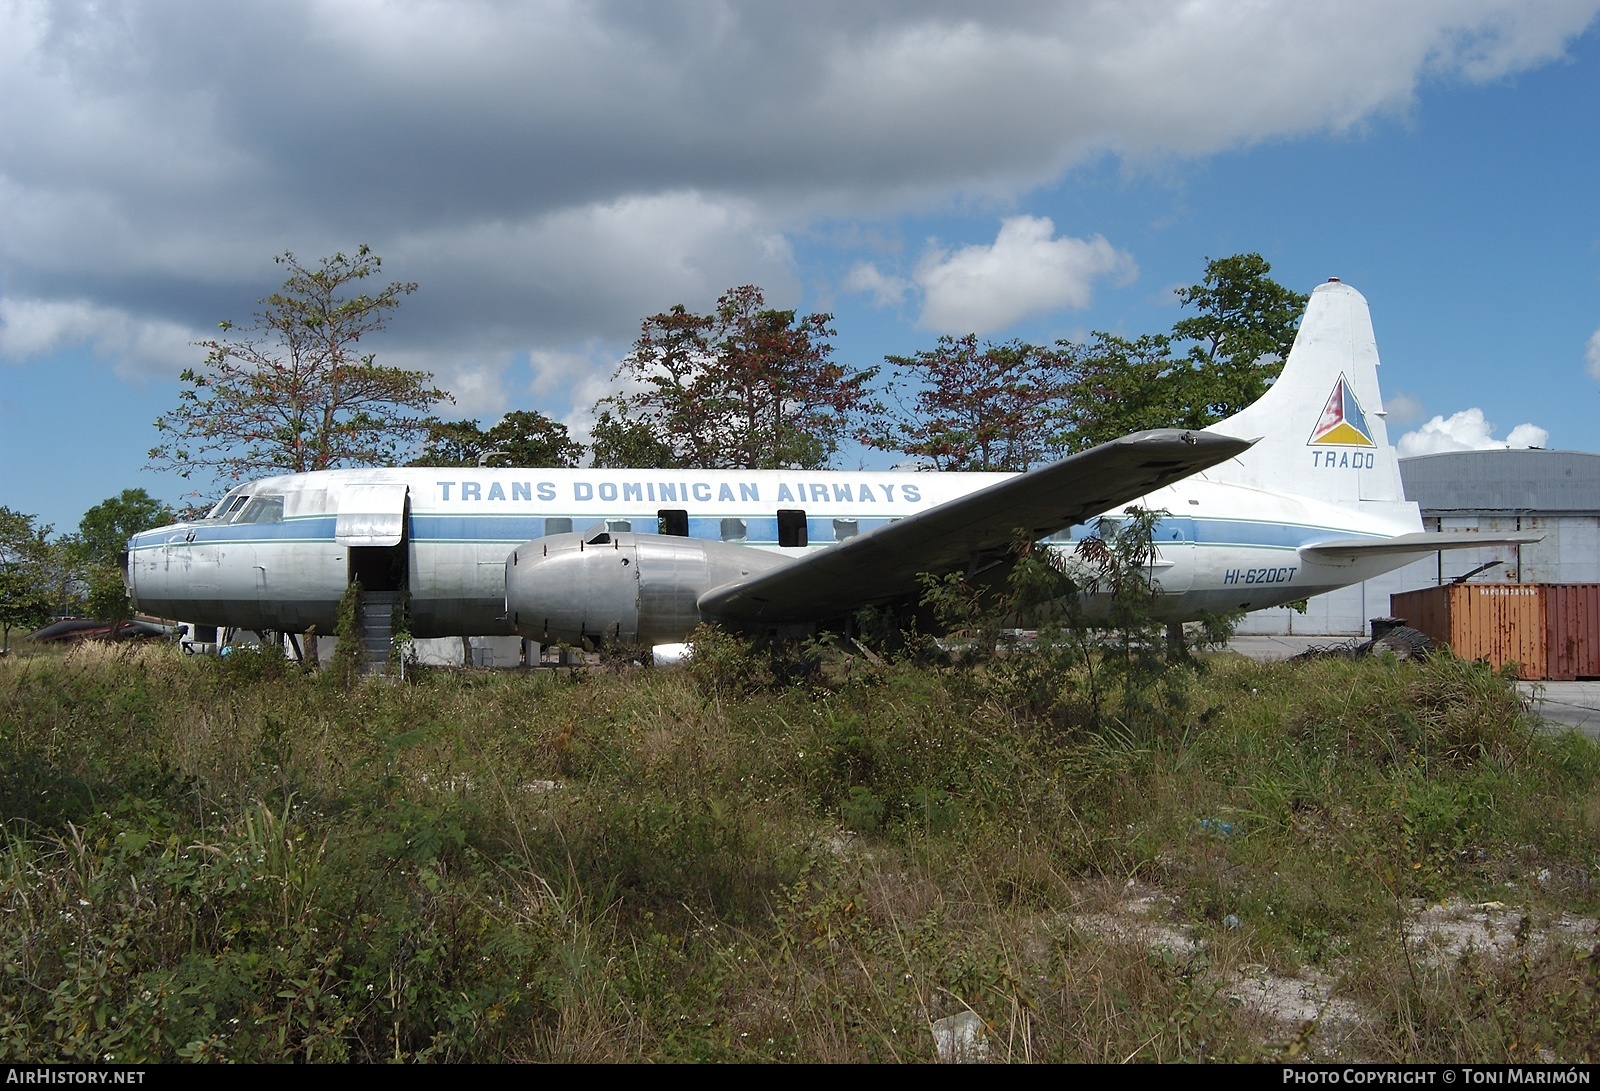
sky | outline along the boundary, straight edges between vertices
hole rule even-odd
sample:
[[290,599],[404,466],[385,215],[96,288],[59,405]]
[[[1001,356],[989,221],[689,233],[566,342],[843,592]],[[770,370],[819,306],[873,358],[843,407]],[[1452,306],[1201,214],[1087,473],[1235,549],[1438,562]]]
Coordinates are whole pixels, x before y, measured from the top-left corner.
[[[760,284],[772,305],[834,314],[836,359],[857,368],[932,346],[941,333],[1034,340],[1165,331],[1183,314],[1172,291],[1200,280],[1207,258],[1259,251],[1282,283],[1303,293],[1337,275],[1371,303],[1390,429],[1404,453],[1510,444],[1600,450],[1600,0],[1489,0],[1046,3],[834,2],[392,2],[349,0],[55,2],[0,0],[0,504],[70,530],[89,506],[130,487],[174,502],[211,484],[145,469],[156,417],[177,404],[180,372],[204,359],[193,343],[250,314],[284,277],[273,257],[288,250],[305,260],[371,245],[389,278],[419,283],[372,348],[385,363],[428,369],[457,399],[440,414],[492,422],[509,409],[539,409],[582,433],[644,317],[679,303],[704,311],[730,286]],[[882,466],[886,456],[847,449],[839,464]]]

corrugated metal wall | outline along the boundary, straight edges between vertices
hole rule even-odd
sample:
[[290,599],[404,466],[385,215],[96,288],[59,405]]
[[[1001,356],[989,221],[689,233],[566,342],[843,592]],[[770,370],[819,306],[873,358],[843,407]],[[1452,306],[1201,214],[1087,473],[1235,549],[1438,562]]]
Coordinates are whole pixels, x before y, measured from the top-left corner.
[[1567,584],[1550,586],[1546,590],[1549,673],[1550,680],[1576,680],[1582,678],[1600,678],[1600,584]]
[[1518,665],[1518,677],[1527,680],[1566,680],[1600,677],[1600,584],[1473,584],[1469,582],[1391,595],[1391,612],[1438,643],[1446,644],[1461,658],[1486,660],[1498,668],[1513,662]]
[[1394,595],[1391,599],[1391,611],[1438,643],[1447,644],[1460,659],[1484,659],[1498,668],[1513,662],[1518,665],[1518,677],[1529,681],[1547,677],[1546,613],[1544,588],[1536,585],[1491,585],[1459,584]]

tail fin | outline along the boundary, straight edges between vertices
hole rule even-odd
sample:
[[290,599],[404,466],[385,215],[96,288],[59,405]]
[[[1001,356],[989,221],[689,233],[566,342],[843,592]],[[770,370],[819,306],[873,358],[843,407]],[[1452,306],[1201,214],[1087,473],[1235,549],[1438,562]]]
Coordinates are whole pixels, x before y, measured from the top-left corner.
[[1293,346],[1279,378],[1261,398],[1238,413],[1210,427],[1210,431],[1241,438],[1262,437],[1251,449],[1205,473],[1208,479],[1340,503],[1404,501],[1395,449],[1389,444],[1377,375],[1379,361],[1367,302],[1358,291],[1333,279],[1314,289]]

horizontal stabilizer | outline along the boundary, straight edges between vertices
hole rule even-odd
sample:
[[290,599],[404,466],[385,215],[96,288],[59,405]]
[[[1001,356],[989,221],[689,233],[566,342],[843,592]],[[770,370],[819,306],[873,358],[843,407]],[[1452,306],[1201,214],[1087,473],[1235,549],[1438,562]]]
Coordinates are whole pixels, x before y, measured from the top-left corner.
[[1301,546],[1298,552],[1306,560],[1329,564],[1352,564],[1369,557],[1402,554],[1422,554],[1443,550],[1498,547],[1531,544],[1542,540],[1545,535],[1535,530],[1491,534],[1418,532],[1383,539],[1340,539]]

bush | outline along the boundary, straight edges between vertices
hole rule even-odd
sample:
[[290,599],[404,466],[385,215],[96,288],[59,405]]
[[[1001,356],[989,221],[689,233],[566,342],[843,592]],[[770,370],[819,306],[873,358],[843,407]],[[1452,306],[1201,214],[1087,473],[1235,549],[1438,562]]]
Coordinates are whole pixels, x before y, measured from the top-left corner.
[[[711,636],[703,672],[428,672],[410,686],[329,687],[297,672],[182,658],[170,649],[98,649],[0,662],[0,1055],[9,1060],[854,1060],[931,1058],[929,1022],[970,1008],[984,1018],[992,1059],[1155,1060],[1315,1058],[1399,1061],[1585,1056],[1599,1005],[1578,922],[1595,917],[1600,750],[1583,737],[1533,734],[1508,680],[1469,664],[1365,661],[1262,665],[1221,656],[1183,674],[1187,702],[1153,702],[1134,725],[1061,721],[1083,676],[1049,677],[1053,649],[1012,647],[974,665],[830,659],[796,685],[779,682],[771,653]],[[1440,901],[1525,918],[1520,946],[1429,963],[1406,931],[1420,908]],[[1271,1023],[1241,989],[1246,974],[1293,975],[1306,965],[1330,977],[1358,1015],[1342,1030]]]

